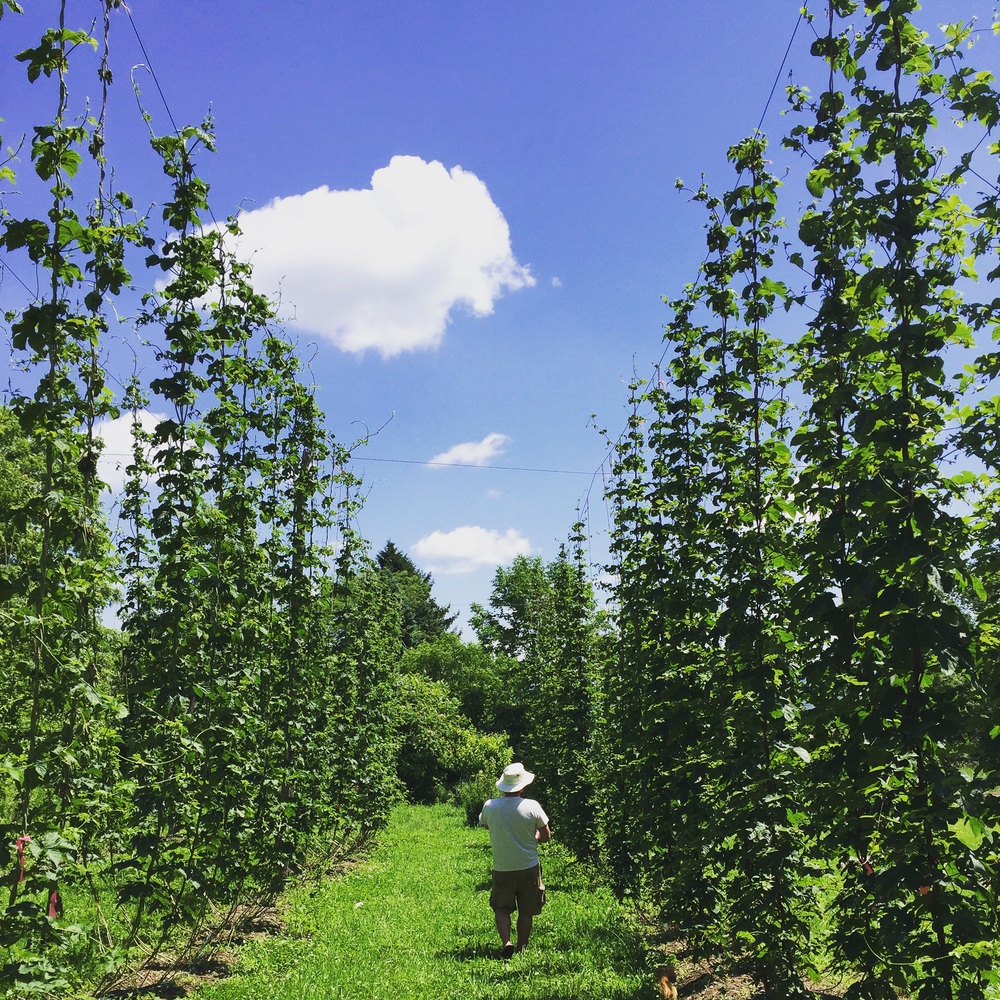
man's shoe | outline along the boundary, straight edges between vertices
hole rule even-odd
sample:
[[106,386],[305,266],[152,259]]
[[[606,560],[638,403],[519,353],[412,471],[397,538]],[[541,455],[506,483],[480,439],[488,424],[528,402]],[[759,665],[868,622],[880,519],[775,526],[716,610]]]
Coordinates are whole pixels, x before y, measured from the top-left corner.
[[507,960],[511,958],[515,952],[515,947],[513,944],[509,944],[502,947],[501,952],[501,957],[503,960]]

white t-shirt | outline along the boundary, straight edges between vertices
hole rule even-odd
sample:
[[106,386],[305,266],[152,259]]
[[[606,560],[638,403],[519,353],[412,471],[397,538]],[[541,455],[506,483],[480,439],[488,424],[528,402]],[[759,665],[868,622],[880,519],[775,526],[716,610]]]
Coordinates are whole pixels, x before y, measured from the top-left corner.
[[497,871],[518,871],[534,867],[539,864],[535,833],[547,825],[550,820],[537,800],[514,796],[505,796],[486,801],[479,818],[480,824],[489,830],[493,856],[493,869]]

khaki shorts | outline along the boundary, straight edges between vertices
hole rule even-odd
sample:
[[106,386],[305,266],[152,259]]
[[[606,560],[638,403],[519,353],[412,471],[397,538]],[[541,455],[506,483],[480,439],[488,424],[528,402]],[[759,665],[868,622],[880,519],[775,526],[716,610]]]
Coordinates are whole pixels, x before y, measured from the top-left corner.
[[489,901],[492,909],[509,914],[518,909],[522,914],[534,916],[541,913],[545,900],[545,888],[542,882],[540,865],[517,871],[492,871],[492,890]]

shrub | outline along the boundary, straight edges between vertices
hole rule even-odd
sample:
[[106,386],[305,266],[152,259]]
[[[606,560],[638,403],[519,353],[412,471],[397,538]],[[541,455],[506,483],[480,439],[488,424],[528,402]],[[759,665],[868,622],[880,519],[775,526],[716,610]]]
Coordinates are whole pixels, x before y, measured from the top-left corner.
[[396,710],[396,726],[398,741],[397,771],[411,801],[429,803],[446,800],[459,783],[475,779],[490,780],[490,788],[495,777],[511,759],[511,751],[505,735],[479,733],[460,711],[458,703],[446,685],[417,674],[403,674],[398,677],[398,706]]
[[453,794],[453,801],[464,811],[467,825],[474,827],[478,825],[479,815],[485,802],[496,794],[495,778],[485,773],[480,773],[474,777],[458,783]]

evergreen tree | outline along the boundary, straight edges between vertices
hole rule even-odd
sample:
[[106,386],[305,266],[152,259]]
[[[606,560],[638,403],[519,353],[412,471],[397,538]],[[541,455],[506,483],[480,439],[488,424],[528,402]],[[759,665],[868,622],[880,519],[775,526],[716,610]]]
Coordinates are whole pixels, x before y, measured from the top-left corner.
[[449,614],[451,607],[439,605],[432,596],[433,579],[430,573],[421,573],[411,559],[402,552],[389,540],[377,557],[377,565],[388,581],[390,589],[397,597],[400,603],[402,615],[403,643],[405,648],[412,648],[446,634],[457,618],[457,614]]

